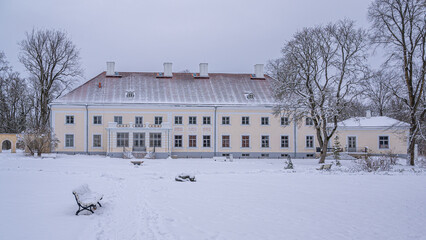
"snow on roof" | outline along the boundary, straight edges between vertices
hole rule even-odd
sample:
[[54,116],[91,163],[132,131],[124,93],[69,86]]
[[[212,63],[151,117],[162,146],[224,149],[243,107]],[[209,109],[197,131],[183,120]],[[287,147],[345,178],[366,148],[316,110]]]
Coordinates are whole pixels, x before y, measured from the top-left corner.
[[[164,78],[158,77],[157,73],[151,72],[118,72],[119,77],[107,77],[105,71],[97,76],[58,99],[54,103],[66,104],[79,103],[109,104],[124,103],[146,103],[169,104],[218,104],[231,105],[235,104],[254,105],[270,105],[274,103],[271,87],[272,78],[265,75],[265,80],[253,80],[250,74],[209,73],[209,78],[203,79],[195,78],[193,73],[173,73],[173,78]],[[247,92],[253,93],[255,98],[251,99],[246,98]],[[134,95],[130,98],[125,92],[134,91]]]
[[377,117],[356,117],[345,120],[338,123],[338,127],[408,127],[409,125],[408,123],[402,122],[392,118],[384,116],[379,116]]

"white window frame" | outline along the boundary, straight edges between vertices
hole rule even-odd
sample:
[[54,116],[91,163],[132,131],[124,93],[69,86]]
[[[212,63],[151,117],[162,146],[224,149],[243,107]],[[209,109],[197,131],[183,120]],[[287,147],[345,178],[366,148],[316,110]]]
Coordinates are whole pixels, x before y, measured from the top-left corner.
[[[135,116],[135,120],[134,124],[137,124],[142,125],[143,123],[143,116]],[[140,118],[141,119],[141,123],[138,123],[137,119]]]
[[[116,122],[116,123],[121,125],[122,123],[123,125],[123,116],[120,116],[118,115],[113,117],[114,122]],[[120,121],[116,121],[116,118],[120,119]]]
[[[184,138],[182,134],[176,134],[175,136],[174,134],[173,141],[173,146],[174,148],[183,148],[184,146]],[[176,136],[180,136],[181,137],[180,142],[181,140],[181,146],[179,146],[177,147],[176,144]]]
[[[289,126],[290,125],[289,118],[284,116],[283,115],[280,119],[280,125],[283,126]],[[285,122],[287,123],[285,125],[284,123],[283,125],[283,119],[286,119],[286,121],[284,121]]]
[[[313,118],[311,117],[306,117],[305,120],[305,126],[314,126]],[[308,119],[311,119],[310,122],[311,123],[313,124],[308,124]]]
[[[315,139],[314,135],[306,135],[305,138],[305,149],[315,149]],[[308,147],[307,144],[307,137],[312,137],[312,147]]]
[[[198,147],[198,139],[196,134],[190,134],[192,135],[188,135],[188,148],[193,149],[199,148]],[[191,146],[190,141],[192,140],[191,137],[192,137],[195,136],[195,146]]]
[[[75,116],[73,115],[65,115],[65,124],[68,125],[74,125],[75,123]],[[72,123],[68,123],[68,118],[69,116],[71,120],[72,118]]]
[[[102,134],[98,133],[93,133],[92,136],[92,148],[97,149],[101,149],[102,147]],[[99,136],[98,135],[100,136],[100,146],[94,146],[94,142],[95,144],[94,140],[95,136]]]
[[[188,119],[188,125],[197,125],[197,116],[189,116]],[[192,120],[194,121],[191,121]]]
[[[241,119],[241,125],[245,126],[249,126],[250,124],[250,117],[248,116],[242,116]],[[244,119],[246,118],[248,120],[247,123],[244,123]]]
[[[389,150],[391,146],[390,143],[390,136],[388,135],[379,135],[377,139],[378,139],[378,149],[381,150],[381,149],[385,150]],[[381,148],[380,145],[380,137],[387,137],[388,145],[388,147],[386,148]]]
[[[163,122],[163,116],[154,116],[154,124],[157,125],[161,125]],[[162,121],[160,122],[162,123],[157,123],[159,122]],[[161,121],[157,121],[158,120],[159,120]]]
[[[116,142],[115,140],[116,144],[115,142],[117,148],[128,147],[130,146],[130,133],[128,132],[116,132]],[[118,143],[119,137],[118,139],[118,134],[127,134],[127,143],[126,145],[126,140],[124,137],[124,146],[117,146],[119,145]]]
[[[93,125],[102,125],[102,120],[103,122],[102,115],[94,115],[93,118],[93,123],[92,121]],[[100,123],[95,123],[95,118],[100,118]]]
[[[231,147],[231,134],[222,134],[220,140],[221,140],[220,143],[220,147],[223,149],[230,149]],[[223,136],[228,136],[229,138],[229,146],[227,147],[223,147]]]
[[[183,125],[183,116],[174,116],[174,125]],[[178,119],[180,119],[180,123],[176,123],[177,118]]]
[[[203,120],[202,124],[205,125],[211,125],[212,120],[211,122],[211,116],[203,116]],[[208,123],[205,123],[205,120],[208,119]]]
[[[263,149],[267,149],[271,148],[271,140],[270,135],[266,134],[262,134],[260,137],[260,148]],[[263,147],[263,141],[262,137],[263,137],[266,136],[268,137],[268,145],[267,147]]]
[[[241,139],[240,148],[245,149],[251,149],[251,138],[250,134],[241,134],[240,139]],[[250,146],[246,147],[243,147],[243,138],[244,136],[248,136],[249,137],[248,141],[248,145]]]
[[355,137],[355,141],[356,139],[355,143],[356,147],[354,148],[358,148],[358,137],[355,135],[349,135],[346,137],[347,145],[346,143],[347,148],[351,148],[349,146],[350,141],[349,140],[350,137]]
[[[212,136],[210,135],[203,135],[203,143],[202,147],[205,148],[211,148],[212,146]],[[204,146],[205,141],[204,137],[207,136],[209,136],[209,141],[208,139],[209,143],[209,146]]]
[[[290,142],[290,137],[291,136],[287,135],[283,134],[285,135],[280,135],[280,148],[283,149],[289,149],[291,145]],[[288,145],[288,147],[283,147],[282,144],[282,137],[287,137]]]
[[[71,133],[68,133],[64,134],[64,148],[69,149],[74,149],[75,147],[75,135]],[[73,138],[72,144],[74,145],[70,146],[67,146],[67,136],[72,136]]]
[[[231,125],[231,117],[229,116],[222,116],[221,123],[221,125]],[[228,123],[224,123],[224,118],[228,118]]]
[[[261,117],[261,126],[269,126],[270,124],[270,118],[268,117]],[[264,120],[263,122],[264,118],[267,122],[267,124],[264,124]]]
[[[152,147],[162,148],[163,134],[160,132],[149,132],[149,147],[150,147],[154,148]],[[160,139],[154,139],[151,135],[152,134],[158,134],[160,135]],[[154,141],[158,141],[159,140],[159,146],[154,146],[156,145]]]

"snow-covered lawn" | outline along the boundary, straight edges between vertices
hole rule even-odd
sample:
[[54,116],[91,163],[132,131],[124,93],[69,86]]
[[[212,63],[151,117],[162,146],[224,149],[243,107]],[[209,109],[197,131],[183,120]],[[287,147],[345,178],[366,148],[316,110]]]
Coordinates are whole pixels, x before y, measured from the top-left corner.
[[[317,172],[317,160],[293,160],[295,171],[283,169],[284,161],[276,159],[237,159],[233,162],[215,162],[210,159],[191,159],[145,160],[143,166],[137,167],[130,164],[129,160],[79,155],[74,156],[60,155],[55,159],[35,159],[18,154],[2,153],[0,157],[0,239],[197,239],[383,239],[426,239],[426,169],[396,166],[404,170],[378,173],[354,172],[346,171],[353,162],[343,161],[343,168],[333,167],[330,172]],[[78,208],[71,190],[86,182],[92,190],[104,194],[103,205],[92,215],[74,215]],[[182,172],[195,174],[197,182],[175,182],[173,177]]]

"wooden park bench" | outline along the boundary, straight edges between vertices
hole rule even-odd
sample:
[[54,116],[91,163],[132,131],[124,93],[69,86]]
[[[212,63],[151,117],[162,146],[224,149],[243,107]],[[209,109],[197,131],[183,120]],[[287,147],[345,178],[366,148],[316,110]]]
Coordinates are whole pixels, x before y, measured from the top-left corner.
[[225,162],[227,161],[227,158],[226,157],[222,157],[216,156],[218,157],[213,157],[214,161],[218,161]]
[[143,165],[141,164],[145,161],[132,161],[130,162],[134,165]]
[[56,153],[42,153],[41,156],[42,160],[44,158],[51,158],[56,159]]
[[323,166],[322,164],[320,168],[317,168],[317,170],[330,170],[332,165],[333,164],[323,164]]
[[97,203],[101,208],[100,200],[102,200],[103,196],[102,194],[95,193],[90,190],[87,184],[84,184],[79,187],[72,192],[79,207],[79,208],[76,213],[77,216],[81,211],[86,210],[92,212],[90,213],[95,213],[92,211],[97,209]]
[[181,182],[185,182],[189,181],[192,182],[196,182],[195,176],[191,174],[187,174],[183,173],[175,177],[175,181]]

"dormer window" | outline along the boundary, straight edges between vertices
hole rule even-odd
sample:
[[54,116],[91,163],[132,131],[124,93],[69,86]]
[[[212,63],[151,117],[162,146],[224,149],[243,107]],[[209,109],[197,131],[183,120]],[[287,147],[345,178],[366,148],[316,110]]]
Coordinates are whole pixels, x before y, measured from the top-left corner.
[[126,91],[126,98],[134,98],[135,96],[135,92],[133,91]]
[[245,92],[245,94],[244,94],[247,100],[254,100],[255,96],[254,97],[254,93],[250,92]]

